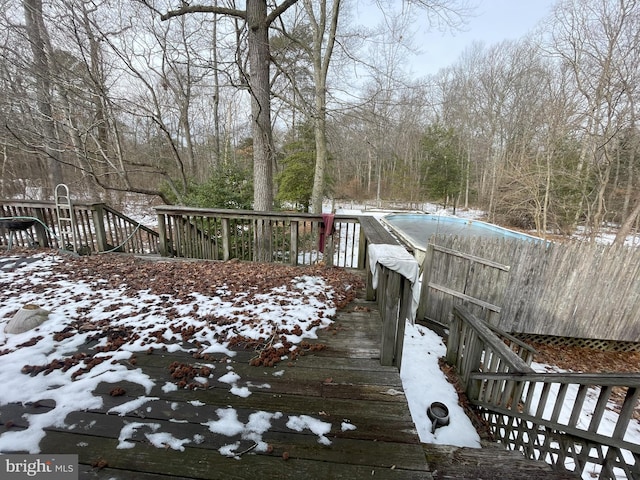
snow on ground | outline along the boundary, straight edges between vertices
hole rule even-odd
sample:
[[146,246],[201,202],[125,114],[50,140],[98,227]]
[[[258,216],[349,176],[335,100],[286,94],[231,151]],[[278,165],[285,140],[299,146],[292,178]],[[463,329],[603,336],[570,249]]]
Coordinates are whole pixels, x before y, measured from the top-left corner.
[[[316,330],[329,326],[336,311],[328,285],[319,277],[304,276],[292,279],[288,285],[255,295],[260,306],[245,301],[248,292],[240,292],[232,298],[221,288],[216,295],[191,294],[191,298],[176,298],[109,284],[105,280],[77,281],[72,274],[51,273],[55,264],[64,261],[65,256],[38,254],[25,261],[19,257],[0,257],[0,355],[3,367],[0,371],[0,404],[37,402],[47,399],[56,403],[47,413],[26,416],[29,426],[26,430],[11,430],[0,435],[0,452],[23,451],[37,453],[46,428],[51,426],[73,428],[64,421],[70,412],[101,408],[102,398],[91,394],[101,382],[113,384],[124,381],[137,383],[144,387],[146,395],[111,409],[110,413],[122,415],[145,407],[159,398],[148,396],[155,382],[139,368],[129,369],[122,361],[130,360],[135,353],[156,349],[192,351],[195,342],[199,343],[201,355],[220,352],[232,357],[235,353],[228,348],[230,339],[239,334],[248,339],[264,339],[278,328],[290,331],[286,339],[293,344],[289,351],[292,355],[303,338],[317,338]],[[230,364],[224,371],[220,365],[200,364],[199,375],[192,379],[204,388],[208,382],[217,381],[228,384],[231,393],[240,397],[250,396],[254,388],[270,388],[268,384],[254,385],[243,381]],[[4,333],[5,327],[14,313],[27,304],[37,304],[50,312],[48,319],[35,331],[13,334]],[[199,439],[170,439],[153,424],[127,424],[120,435],[120,448],[131,448],[134,444],[128,440],[134,431],[143,428],[149,441],[182,450],[184,444]],[[318,442],[325,444],[329,441],[319,420],[291,418],[292,430],[308,428],[318,435]],[[257,439],[268,428],[264,415],[282,415],[278,412],[255,412],[263,421],[256,428],[252,420],[243,428],[248,439],[256,439],[258,452],[262,445]],[[95,353],[79,355],[76,350],[93,339]],[[235,414],[232,409],[209,421],[215,422]],[[238,432],[227,423],[223,433],[232,436]],[[225,319],[214,325],[207,320],[215,311],[215,317]],[[235,456],[232,444],[221,453]],[[193,343],[183,342],[186,330],[192,337]],[[162,385],[163,390],[171,390],[177,386]]]
[[[65,427],[64,421],[69,413],[102,407],[102,399],[92,393],[101,382],[116,384],[122,381],[139,383],[147,394],[111,409],[110,414],[121,415],[147,407],[159,398],[148,396],[155,382],[140,369],[132,369],[120,362],[151,348],[187,349],[180,340],[182,328],[187,324],[197,328],[196,338],[204,347],[203,352],[220,352],[233,356],[226,339],[225,331],[240,330],[246,338],[259,338],[264,330],[276,320],[294,332],[298,324],[302,333],[288,337],[295,345],[305,338],[315,338],[317,329],[327,327],[336,308],[328,298],[313,294],[330,290],[321,278],[304,276],[291,282],[286,292],[281,287],[260,295],[260,312],[251,304],[221,296],[192,295],[192,302],[143,291],[134,292],[99,281],[77,281],[70,275],[51,274],[54,264],[65,261],[63,256],[39,254],[25,262],[19,257],[0,257],[0,289],[3,293],[0,309],[0,355],[3,365],[0,375],[0,404],[37,402],[46,399],[53,400],[56,406],[46,413],[26,417],[30,428],[6,432],[0,436],[0,452],[21,451],[37,452],[46,427]],[[403,385],[422,441],[468,446],[479,446],[478,436],[460,407],[454,390],[437,366],[437,358],[445,353],[441,340],[429,330],[408,325],[403,375]],[[262,434],[269,429],[271,419],[281,416],[281,412],[256,412],[246,425],[238,421],[235,409],[217,411],[217,418],[212,418],[203,424],[212,431],[230,436],[242,433],[242,438],[255,440],[257,452],[266,447],[260,440]],[[126,424],[121,433],[119,448],[132,448],[131,436],[139,429],[151,443],[182,450],[188,442],[198,443],[198,438],[176,439],[160,431],[155,423]],[[12,315],[26,304],[36,304],[52,313],[36,331],[8,335],[4,329]],[[206,365],[207,371],[197,380],[203,384],[215,380],[228,384],[231,393],[242,397],[251,395],[252,389],[270,386],[248,384],[229,366],[224,370],[218,365]],[[288,418],[287,426],[295,431],[309,430],[317,435],[319,444],[330,444],[330,424],[308,416]],[[94,347],[96,353],[89,357],[78,357],[75,352],[96,334],[98,327],[127,336],[127,342],[112,350],[107,336],[102,336]],[[444,401],[450,409],[451,424],[431,433],[431,422],[426,415],[426,401]],[[225,325],[211,326],[205,319],[214,307],[218,317],[225,315],[236,320]],[[235,457],[239,445],[228,444],[219,453]],[[357,429],[347,419],[341,426],[342,430]],[[177,388],[174,383],[160,386],[166,391]],[[304,292],[305,301],[296,301],[297,292]],[[284,296],[292,308],[282,308]]]
[[[144,291],[129,292],[125,287],[116,288],[102,281],[77,281],[64,275],[52,275],[53,265],[66,259],[62,256],[38,254],[26,262],[19,257],[0,257],[0,287],[4,293],[0,313],[0,355],[3,365],[0,375],[0,404],[37,402],[44,399],[54,400],[56,407],[46,413],[27,417],[30,426],[26,430],[6,432],[0,436],[0,452],[20,450],[36,453],[47,426],[63,427],[68,413],[102,407],[102,398],[91,394],[101,381],[116,384],[124,380],[142,385],[147,394],[111,409],[110,413],[121,415],[144,408],[159,398],[148,396],[155,382],[140,369],[131,369],[118,360],[129,360],[136,353],[163,347],[172,350],[186,350],[176,326],[186,323],[196,327],[198,341],[205,347],[203,352],[220,352],[233,356],[227,342],[218,342],[215,338],[227,338],[223,330],[240,330],[247,338],[258,338],[276,318],[294,331],[294,325],[300,325],[303,334],[289,336],[294,344],[306,338],[315,338],[317,329],[328,325],[336,306],[314,294],[328,289],[321,279],[305,276],[292,281],[287,293],[280,287],[260,296],[260,321],[256,323],[255,306],[215,296],[193,294],[191,303]],[[438,359],[445,351],[441,338],[423,327],[408,325],[402,374],[403,384],[421,440],[426,442],[479,447],[479,438],[457,401],[456,393],[438,367]],[[259,438],[270,427],[270,419],[281,416],[281,412],[256,412],[246,426],[239,422],[234,408],[217,410],[217,416],[202,424],[214,432],[231,436],[242,433],[242,438],[257,441],[256,452],[266,447]],[[25,305],[35,303],[51,312],[48,319],[37,330],[18,334],[8,334],[3,331],[13,313]],[[119,448],[132,448],[135,444],[128,440],[139,429],[153,444],[168,445],[181,451],[188,442],[197,443],[198,439],[168,439],[154,423],[127,424],[121,433]],[[195,378],[203,384],[215,380],[228,384],[231,393],[241,397],[249,396],[254,388],[269,388],[269,384],[247,385],[230,366],[223,370],[219,365],[207,365],[206,378]],[[94,347],[96,353],[90,358],[74,358],[75,351],[91,339],[98,325],[108,328],[113,332],[128,332],[130,340],[115,350],[110,349],[107,337],[103,336]],[[308,416],[288,418],[287,426],[295,431],[309,430],[317,435],[319,444],[331,444],[327,435],[332,425]],[[450,410],[451,424],[432,432],[426,409],[430,401],[446,402]],[[227,315],[237,320],[222,326],[211,326],[205,319],[214,306],[217,316]],[[238,445],[229,444],[219,453],[234,456]],[[340,426],[344,431],[358,428],[347,420]],[[168,383],[160,387],[166,391],[177,389],[176,384]],[[283,295],[294,308],[283,309]],[[304,301],[296,301],[296,292],[304,292]]]
[[[226,338],[222,329],[244,329],[243,335],[256,338],[276,317],[293,331],[298,324],[304,334],[290,337],[294,343],[316,335],[317,328],[326,327],[335,308],[330,302],[314,296],[314,292],[327,289],[320,278],[304,277],[292,282],[286,298],[295,305],[295,314],[282,309],[283,291],[279,289],[260,295],[262,323],[246,323],[247,318],[255,319],[254,307],[225,299],[195,294],[191,303],[144,291],[131,292],[98,281],[90,283],[51,273],[55,263],[64,261],[64,257],[40,254],[14,268],[20,257],[0,257],[0,288],[4,293],[0,313],[0,354],[3,364],[0,374],[0,404],[36,402],[45,398],[55,401],[55,408],[46,413],[28,417],[29,429],[9,432],[0,435],[0,452],[23,450],[36,453],[47,426],[63,427],[68,413],[101,407],[102,398],[91,394],[100,382],[117,383],[125,380],[142,385],[147,394],[110,410],[112,414],[121,415],[143,408],[159,399],[148,395],[155,383],[140,369],[132,369],[119,362],[151,348],[186,349],[175,326],[187,323],[198,328],[197,337],[207,352],[223,352],[232,357],[227,342],[218,342],[215,338]],[[437,360],[445,351],[440,337],[424,327],[408,325],[402,373],[403,385],[421,440],[426,442],[479,447],[479,437],[458,403],[455,391],[438,367]],[[264,447],[258,438],[269,428],[271,418],[280,418],[281,412],[257,412],[246,426],[239,422],[234,409],[221,410],[204,424],[212,431],[231,436],[242,432],[242,438],[255,439],[258,451]],[[47,321],[35,331],[9,335],[3,331],[13,313],[29,303],[35,303],[51,312]],[[96,326],[106,323],[112,331],[129,332],[131,340],[114,350],[109,349],[107,337],[102,337],[95,347],[98,351],[91,358],[92,368],[88,368],[85,359],[74,358],[75,351],[94,335]],[[130,448],[135,444],[128,440],[135,431],[141,430],[152,443],[165,444],[182,451],[184,444],[198,439],[170,439],[163,437],[156,424],[127,424],[120,436],[120,448]],[[197,379],[203,383],[216,380],[228,384],[231,393],[240,396],[250,395],[253,388],[269,388],[268,384],[256,386],[246,384],[232,368],[208,365],[207,378]],[[294,431],[309,430],[317,435],[320,443],[329,445],[329,424],[313,417],[290,417],[286,425]],[[426,407],[435,400],[443,402],[449,407],[451,423],[431,434],[431,423],[426,414]],[[228,315],[238,321],[223,326],[211,326],[204,319],[212,307],[218,316]],[[24,375],[25,369],[34,369],[45,364],[50,368],[36,375]],[[305,291],[305,302],[296,303],[295,290]],[[229,444],[220,454],[235,455],[234,444]],[[342,430],[354,429],[358,426],[345,421]],[[309,328],[312,319],[322,319],[319,326]],[[177,388],[173,383],[160,386],[167,391]],[[76,329],[79,317],[83,324]]]
[[[480,447],[480,437],[463,410],[458,403],[458,396],[453,385],[447,381],[438,364],[438,359],[446,354],[446,348],[441,337],[431,330],[420,325],[412,325],[407,323],[405,330],[405,337],[401,373],[402,383],[412,416],[418,432],[421,442],[426,443],[452,445],[466,447]],[[427,414],[427,408],[435,401],[445,404],[449,411],[450,422],[448,426],[441,426],[432,433],[432,423]]]

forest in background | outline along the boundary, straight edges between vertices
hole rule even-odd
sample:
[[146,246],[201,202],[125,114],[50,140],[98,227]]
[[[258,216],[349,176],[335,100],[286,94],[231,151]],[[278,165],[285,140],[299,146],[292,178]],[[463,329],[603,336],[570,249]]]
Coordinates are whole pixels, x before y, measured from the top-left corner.
[[[493,45],[475,44],[435,75],[414,79],[407,60],[417,26],[457,29],[474,10],[465,1],[419,0],[392,1],[288,0],[270,6],[269,49],[268,89],[270,138],[258,138],[252,120],[256,115],[255,67],[251,68],[250,19],[233,14],[263,1],[215,0],[200,12],[185,2],[170,16],[172,6],[158,1],[96,0],[6,0],[3,10],[0,44],[0,198],[50,198],[53,185],[65,182],[78,197],[118,204],[127,191],[149,196],[149,202],[232,208],[255,208],[255,182],[271,190],[266,197],[271,208],[311,208],[315,196],[348,200],[431,201],[460,208],[472,206],[486,210],[490,221],[539,232],[568,233],[583,225],[591,236],[614,224],[621,239],[640,228],[640,156],[636,106],[640,92],[640,3],[632,0],[559,0],[548,18],[526,37]],[[265,183],[256,164],[256,140],[269,155],[263,158],[274,181]],[[365,9],[379,9],[384,20],[379,25],[363,26],[358,20]]]

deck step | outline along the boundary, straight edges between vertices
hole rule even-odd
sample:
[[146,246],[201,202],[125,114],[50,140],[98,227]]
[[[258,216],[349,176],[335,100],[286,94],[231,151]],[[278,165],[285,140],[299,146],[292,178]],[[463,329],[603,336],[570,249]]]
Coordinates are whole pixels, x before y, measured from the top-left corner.
[[544,462],[525,458],[521,452],[507,450],[499,444],[486,442],[482,448],[459,447],[447,445],[422,444],[429,468],[435,480],[451,479],[460,480],[520,480],[524,478],[542,478],[556,480],[573,480],[581,478],[579,474],[572,472],[562,472],[554,470],[550,465]]

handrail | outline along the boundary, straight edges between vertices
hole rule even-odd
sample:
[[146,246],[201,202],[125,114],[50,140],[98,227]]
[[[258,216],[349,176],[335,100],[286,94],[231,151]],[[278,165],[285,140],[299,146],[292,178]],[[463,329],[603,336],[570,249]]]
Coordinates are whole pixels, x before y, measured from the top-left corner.
[[[98,252],[116,251],[141,254],[148,253],[153,253],[157,251],[158,233],[101,202],[73,202],[73,214],[75,218],[75,232],[80,244],[74,247],[65,235],[58,232],[57,213],[54,201],[12,200],[0,200],[0,215],[6,217],[28,217],[35,218],[37,222],[34,227],[37,243],[43,247],[53,247],[63,249],[74,249],[83,254]],[[18,232],[16,245],[27,245],[28,235]],[[5,233],[0,232],[0,238],[5,238]]]
[[324,236],[325,223],[322,215],[306,213],[198,208],[180,206],[162,205],[155,208],[158,218],[160,252],[166,256],[220,260],[235,258],[242,260],[255,260],[258,248],[264,249],[263,254],[256,257],[261,260],[289,263],[293,265],[323,262],[329,265],[353,268],[364,268],[364,261],[360,254],[361,233],[358,217],[353,215],[333,215],[333,230]]
[[[100,246],[100,251],[105,253],[115,251],[129,251],[143,253],[153,253],[157,252],[157,246],[159,235],[156,231],[146,226],[109,206],[105,204],[100,203],[91,205],[94,215],[94,223],[97,242]],[[101,226],[108,225],[113,226],[106,233]],[[131,248],[126,248],[128,244]]]
[[[322,219],[322,215],[318,214],[300,212],[280,211],[261,211],[251,210],[229,209],[190,207],[175,205],[161,205],[153,208],[159,214],[172,214],[179,213],[183,215],[194,215],[198,214],[208,216],[217,216],[229,218],[242,218],[246,219],[259,217],[282,218],[302,220],[306,220],[311,219],[318,220]],[[356,221],[359,217],[358,215],[336,214],[334,218],[339,219]]]
[[406,321],[414,322],[417,307],[419,268],[418,262],[402,246],[395,244],[380,244],[370,243],[367,248],[368,284],[367,292],[374,292],[370,300],[377,299],[382,322],[382,333],[380,359],[381,365],[392,365],[401,368],[405,327]]
[[483,390],[477,398],[470,398],[471,403],[480,408],[481,415],[490,426],[495,438],[509,448],[523,451],[527,457],[545,460],[559,470],[598,473],[599,479],[640,478],[640,446],[626,438],[640,395],[640,374],[614,374],[550,373],[524,374],[474,373],[471,378],[486,385],[515,385],[513,390],[521,392],[520,400],[507,403],[495,400],[501,395],[488,395],[489,390]]
[[470,395],[474,397],[478,394],[479,383],[471,381],[471,374],[478,371],[501,372],[515,372],[528,373],[533,372],[530,366],[532,356],[531,352],[523,348],[519,349],[517,353],[495,334],[491,328],[462,306],[455,306],[452,315],[446,357],[447,363],[455,366],[463,385]]
[[640,478],[640,446],[630,441],[626,436],[640,397],[640,374],[537,373],[528,366],[534,350],[508,336],[497,338],[501,332],[496,332],[462,307],[455,307],[452,316],[451,331],[447,347],[447,361],[456,366],[470,402],[479,408],[480,414],[490,426],[495,439],[511,449],[523,451],[529,458],[544,460],[558,469],[582,472],[597,471],[600,479],[619,478],[623,474],[629,479]]

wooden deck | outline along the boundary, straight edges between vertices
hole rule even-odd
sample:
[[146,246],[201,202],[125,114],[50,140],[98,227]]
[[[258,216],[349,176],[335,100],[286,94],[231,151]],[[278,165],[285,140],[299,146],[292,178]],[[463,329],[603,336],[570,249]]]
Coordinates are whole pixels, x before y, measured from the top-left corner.
[[[248,366],[252,352],[242,351],[232,359],[217,357],[216,373],[232,366],[244,386],[250,382],[252,394],[245,398],[230,393],[230,385],[216,381],[206,390],[178,390],[165,393],[161,387],[172,380],[169,369],[171,362],[196,363],[193,358],[185,353],[138,355],[136,366],[155,379],[156,385],[148,396],[158,398],[123,416],[107,413],[109,409],[146,394],[139,384],[101,384],[96,392],[102,395],[105,403],[101,409],[70,414],[64,422],[75,427],[50,429],[40,444],[42,453],[79,454],[81,479],[220,479],[243,478],[278,479],[431,479],[424,452],[417,436],[404,395],[395,393],[403,388],[396,367],[381,367],[379,361],[380,321],[374,303],[358,300],[340,313],[331,329],[323,331],[318,341],[329,347],[325,350],[301,357],[290,365],[285,361],[272,368]],[[237,411],[239,421],[246,425],[250,415],[258,411],[282,414],[261,437],[273,450],[262,454],[254,450],[255,441],[213,433],[203,424],[220,419],[215,410],[231,408]],[[286,425],[291,416],[306,415],[331,424],[331,432],[325,435],[332,443],[327,446],[320,444],[318,436],[307,429],[297,433]],[[7,419],[12,419],[11,428],[20,428],[22,413],[43,413],[51,407],[45,400],[37,405],[9,405],[0,409],[0,432],[5,432]],[[170,433],[177,439],[192,439],[181,451],[153,446],[145,436],[151,428]],[[132,449],[117,449],[123,426],[136,423],[159,425],[142,427],[128,438],[136,444]],[[235,459],[223,456],[219,448],[240,441],[238,452],[247,451]],[[122,397],[109,395],[115,385],[127,391]],[[355,426],[355,430],[343,430],[342,425],[345,421]],[[267,383],[271,388],[256,388]]]

